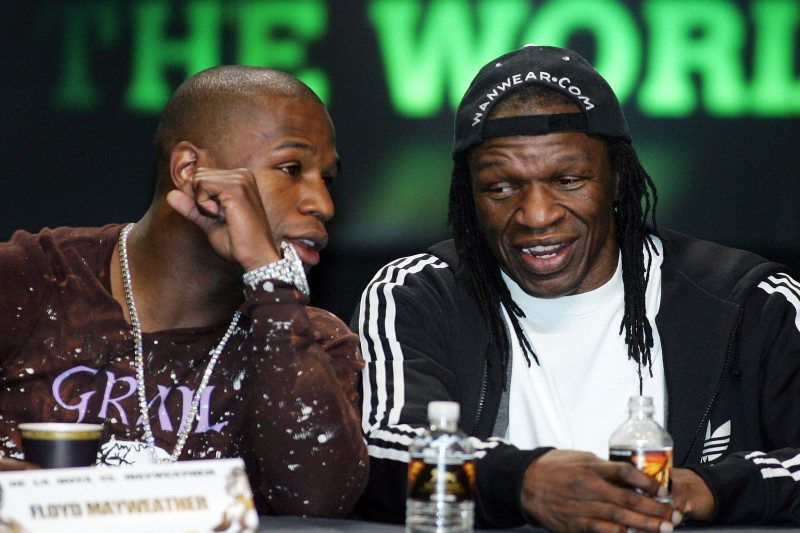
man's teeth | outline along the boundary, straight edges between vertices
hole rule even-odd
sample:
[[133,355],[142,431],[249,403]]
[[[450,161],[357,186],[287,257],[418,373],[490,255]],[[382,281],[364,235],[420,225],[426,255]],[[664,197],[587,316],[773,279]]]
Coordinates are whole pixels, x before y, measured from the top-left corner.
[[313,241],[308,239],[304,239],[300,238],[302,239],[292,239],[296,242],[303,244],[307,247],[312,249],[316,247],[316,243]]
[[547,245],[545,246],[539,245],[532,247],[523,249],[523,252],[529,255],[544,259],[554,257],[561,245]]

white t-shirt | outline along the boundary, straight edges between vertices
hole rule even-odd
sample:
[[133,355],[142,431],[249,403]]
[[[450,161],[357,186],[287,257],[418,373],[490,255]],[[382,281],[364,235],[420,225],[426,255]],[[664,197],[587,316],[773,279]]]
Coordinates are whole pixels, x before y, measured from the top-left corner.
[[[510,278],[502,274],[514,300],[527,315],[519,320],[541,365],[532,360],[529,368],[511,325],[512,366],[509,395],[509,421],[506,437],[511,443],[523,449],[545,446],[594,452],[600,458],[608,458],[608,440],[611,434],[627,417],[627,404],[629,397],[639,395],[639,381],[636,361],[628,360],[624,332],[620,333],[624,309],[624,298],[621,263],[618,259],[617,271],[606,284],[588,293],[550,299],[536,298],[527,294]],[[646,365],[642,367],[643,395],[652,397],[656,410],[654,419],[663,426],[665,417],[665,386],[660,338],[654,322],[661,301],[661,282],[662,244],[657,238],[652,237],[658,254],[652,254],[652,265],[646,295],[646,314],[653,328],[652,378]]]

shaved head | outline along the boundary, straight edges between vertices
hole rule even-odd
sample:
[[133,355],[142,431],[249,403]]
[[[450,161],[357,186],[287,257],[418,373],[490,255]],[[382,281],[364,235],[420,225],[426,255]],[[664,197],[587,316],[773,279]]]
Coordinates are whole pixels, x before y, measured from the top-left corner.
[[155,141],[158,177],[157,193],[163,194],[170,189],[169,165],[173,147],[182,141],[188,141],[215,154],[236,141],[235,133],[243,121],[254,120],[270,99],[283,98],[312,100],[323,106],[322,102],[310,88],[294,76],[283,71],[253,66],[228,65],[215,67],[199,72],[181,84],[167,103],[157,126]]

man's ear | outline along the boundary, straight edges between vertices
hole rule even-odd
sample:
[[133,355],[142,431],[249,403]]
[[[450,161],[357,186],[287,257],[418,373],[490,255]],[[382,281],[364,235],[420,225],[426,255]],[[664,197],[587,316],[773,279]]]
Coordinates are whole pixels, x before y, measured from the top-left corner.
[[209,166],[207,151],[188,141],[182,141],[173,148],[170,163],[170,173],[172,182],[174,187],[190,196],[194,196],[192,185],[196,170],[200,166]]
[[620,176],[618,172],[614,172],[613,175],[613,198],[615,204],[619,202],[619,194],[620,180]]

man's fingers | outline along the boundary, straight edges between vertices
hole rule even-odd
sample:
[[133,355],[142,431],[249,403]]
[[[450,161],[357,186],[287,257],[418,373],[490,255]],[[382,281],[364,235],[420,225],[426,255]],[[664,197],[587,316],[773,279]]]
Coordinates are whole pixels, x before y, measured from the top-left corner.
[[561,505],[552,503],[552,508],[557,511],[542,521],[550,530],[567,532],[594,531],[600,531],[619,532],[621,526],[630,531],[636,531],[669,533],[681,522],[681,515],[676,511],[670,511],[667,518],[646,514],[642,508],[633,509],[618,505],[612,502],[597,500],[576,500],[574,501],[562,501]]
[[538,457],[528,468],[523,486],[522,503],[527,512],[546,527],[555,531],[620,531],[620,527],[631,530],[669,532],[680,522],[681,516],[669,505],[656,501],[644,491],[657,492],[658,482],[636,469],[633,465],[602,460],[590,453],[561,450],[552,450]]
[[602,468],[608,470],[607,479],[612,482],[619,485],[635,488],[640,490],[651,496],[656,496],[662,486],[655,478],[639,470],[631,464],[622,462],[606,462]]
[[644,531],[657,531],[661,533],[671,533],[676,525],[681,522],[673,522],[672,517],[664,519],[645,514],[626,508],[603,503],[598,510],[596,514],[600,519],[599,523],[609,526],[611,531],[617,531],[620,525],[626,526],[629,530]]
[[696,520],[708,520],[713,517],[715,508],[715,503],[713,494],[702,478],[693,471],[679,468],[673,470],[673,496],[676,507],[683,510],[686,515]]
[[645,530],[651,530],[661,522],[672,522],[674,509],[668,505],[657,501],[645,494],[640,493],[629,487],[614,483],[608,484],[609,480],[602,477],[592,478],[591,483],[580,489],[578,493],[585,492],[592,505],[597,509],[598,516],[609,521]]
[[239,263],[246,271],[277,260],[281,258],[273,241],[269,223],[253,173],[246,169],[219,169],[197,168],[191,179],[191,187],[170,191],[166,200],[174,210],[203,230],[215,252],[226,260]]
[[194,198],[181,191],[176,189],[169,192],[166,198],[168,204],[177,212],[186,218],[190,218],[192,210],[195,209],[195,203]]
[[250,202],[260,207],[260,198],[257,193],[254,176],[248,169],[223,170],[215,169],[198,168],[192,180],[192,188],[199,211],[206,216],[213,218],[225,218],[225,202],[233,201],[239,204],[244,205]]
[[199,212],[205,216],[212,218],[224,218],[223,212],[224,211],[216,196],[211,196],[203,200],[199,199],[196,202]]
[[195,199],[179,190],[172,190],[167,195],[167,203],[177,212],[204,230],[207,230],[213,221],[209,216],[202,212]]
[[[640,512],[652,516],[658,516],[676,526],[682,522],[682,514],[670,505],[656,501],[651,497],[657,495],[666,496],[666,488],[651,477],[636,469],[631,465],[620,463],[615,474],[619,481],[618,494],[620,499],[616,501],[622,508],[635,509]],[[643,491],[640,493],[636,490],[629,490],[633,488]]]

